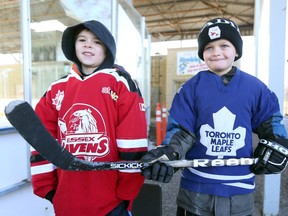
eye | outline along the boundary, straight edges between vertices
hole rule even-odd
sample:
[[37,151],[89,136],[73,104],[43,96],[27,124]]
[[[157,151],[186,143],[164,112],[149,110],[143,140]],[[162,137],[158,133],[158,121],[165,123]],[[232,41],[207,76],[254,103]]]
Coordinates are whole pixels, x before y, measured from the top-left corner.
[[228,44],[224,44],[222,45],[221,46],[222,49],[229,47],[229,45]]
[[212,47],[208,46],[206,47],[205,47],[204,51],[211,51],[212,49]]
[[94,40],[94,43],[97,44],[102,45],[102,42],[99,40]]
[[85,38],[81,37],[77,38],[77,41],[80,42],[85,42],[87,40]]

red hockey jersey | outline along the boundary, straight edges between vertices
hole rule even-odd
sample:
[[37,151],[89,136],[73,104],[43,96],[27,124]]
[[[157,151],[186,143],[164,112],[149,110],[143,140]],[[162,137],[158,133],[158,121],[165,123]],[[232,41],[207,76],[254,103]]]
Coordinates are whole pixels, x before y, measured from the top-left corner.
[[[53,83],[34,109],[50,133],[55,137],[62,146],[74,155],[84,160],[93,161],[139,160],[147,150],[147,126],[143,99],[139,93],[131,88],[131,79],[127,79],[114,69],[103,69],[83,78],[74,65],[69,75]],[[53,199],[54,210],[57,216],[103,216],[108,213],[123,200],[129,200],[131,210],[131,204],[138,194],[144,181],[144,179],[139,170],[105,171],[64,171],[43,159],[36,151],[31,151],[34,159],[31,163],[32,183],[35,194],[44,198],[51,190],[57,190]]]

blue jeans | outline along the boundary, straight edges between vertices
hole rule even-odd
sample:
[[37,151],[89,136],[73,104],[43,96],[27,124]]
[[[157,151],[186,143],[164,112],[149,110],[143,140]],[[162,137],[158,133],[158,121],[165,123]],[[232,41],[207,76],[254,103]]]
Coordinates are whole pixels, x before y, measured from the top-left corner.
[[128,205],[128,201],[124,201],[122,202],[117,206],[109,213],[108,212],[107,216],[132,216],[132,215],[127,209]]

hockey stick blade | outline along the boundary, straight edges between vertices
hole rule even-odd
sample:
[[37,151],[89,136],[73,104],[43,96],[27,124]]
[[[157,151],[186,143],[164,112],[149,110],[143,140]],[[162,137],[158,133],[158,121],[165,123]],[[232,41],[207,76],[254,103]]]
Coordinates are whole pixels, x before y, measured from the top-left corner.
[[56,166],[61,168],[65,170],[69,169],[71,164],[74,160],[73,155],[59,145],[55,138],[51,136],[42,123],[28,102],[19,100],[16,100],[11,102],[6,106],[4,110],[6,117],[9,121],[24,139],[36,150],[46,159],[52,163]]
[[[46,159],[56,166],[64,170],[80,171],[81,170],[85,171],[94,170],[110,170],[133,169],[138,169],[150,166],[153,163],[144,163],[137,161],[121,162],[123,161],[115,162],[91,162],[82,160],[74,156],[60,145],[50,133],[46,129],[29,103],[25,101],[17,100],[9,103],[5,108],[5,114],[8,120],[25,140]],[[231,158],[229,159],[200,159],[188,160],[166,161],[160,161],[175,168],[194,167],[229,166],[250,165],[256,163],[257,159],[253,158],[241,158],[239,159]]]

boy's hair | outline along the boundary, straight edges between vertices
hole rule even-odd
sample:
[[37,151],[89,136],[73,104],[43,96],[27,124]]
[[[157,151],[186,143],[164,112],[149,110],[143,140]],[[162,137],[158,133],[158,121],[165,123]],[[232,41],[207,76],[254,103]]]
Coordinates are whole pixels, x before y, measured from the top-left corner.
[[204,60],[203,58],[203,54],[205,46],[210,42],[215,41],[221,39],[225,39],[231,42],[234,46],[238,55],[238,56],[235,57],[235,61],[241,58],[242,54],[243,41],[242,40],[239,28],[233,21],[228,19],[222,18],[216,18],[207,22],[202,28],[198,36],[198,55],[200,59]]

